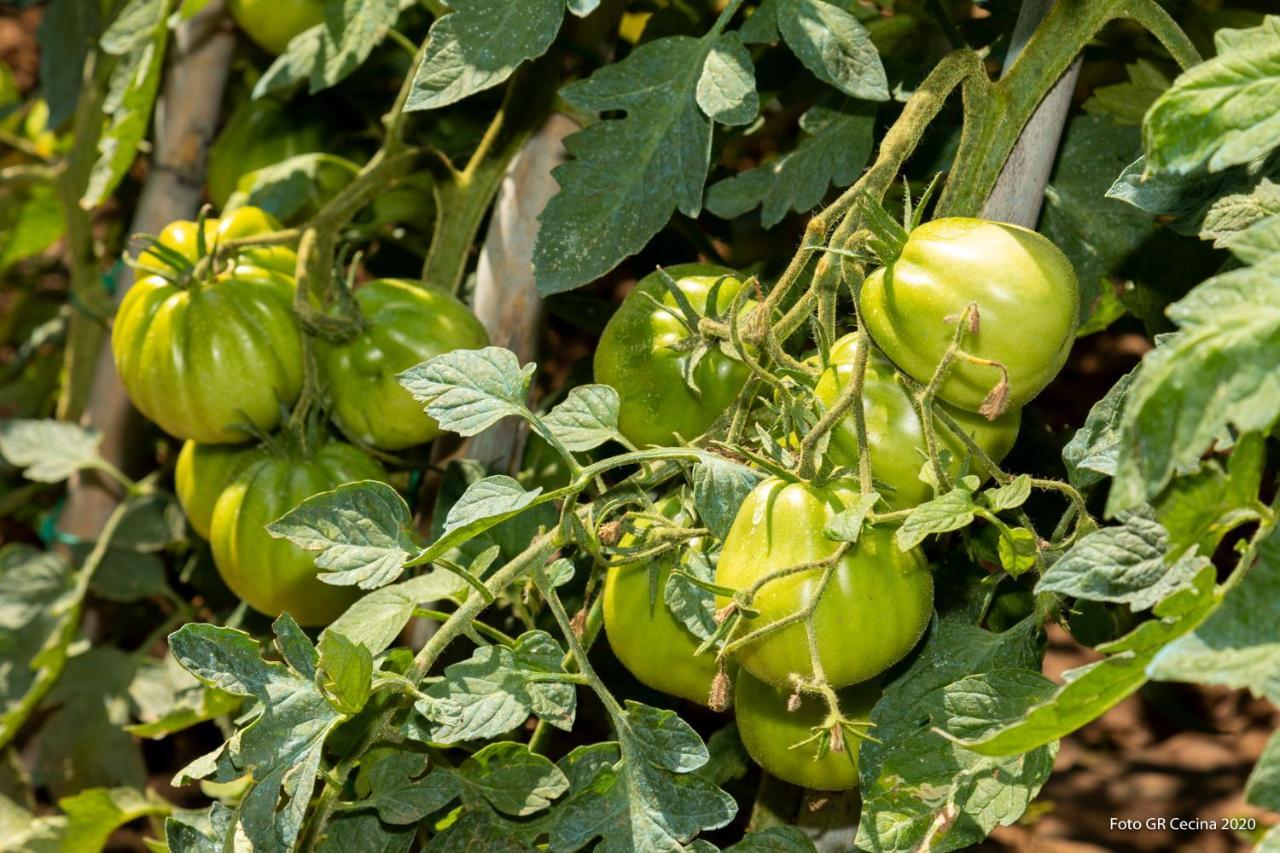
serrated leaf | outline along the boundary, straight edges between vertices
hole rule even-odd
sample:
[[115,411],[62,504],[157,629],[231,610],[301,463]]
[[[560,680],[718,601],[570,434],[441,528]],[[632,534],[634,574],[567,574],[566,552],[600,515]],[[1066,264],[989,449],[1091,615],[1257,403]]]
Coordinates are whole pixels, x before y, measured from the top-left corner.
[[[1148,354],[1129,392],[1122,423],[1122,452],[1107,506],[1109,515],[1140,505],[1161,490],[1178,471],[1192,470],[1229,424],[1242,432],[1266,432],[1280,414],[1280,258],[1279,254],[1258,265],[1221,274],[1204,282],[1166,312],[1183,331]],[[1155,434],[1166,438],[1160,441],[1148,440]]]
[[521,368],[514,352],[498,347],[488,347],[477,350],[456,350],[437,356],[398,375],[397,380],[416,400],[426,403],[425,411],[445,429],[466,436],[475,435],[504,417],[527,415],[525,404],[529,383],[536,365],[528,364]]
[[1201,230],[1214,206],[1236,196],[1253,192],[1262,180],[1280,180],[1280,154],[1274,153],[1269,157],[1215,173],[1199,170],[1185,175],[1165,172],[1155,172],[1147,168],[1147,158],[1140,157],[1123,171],[1107,191],[1106,197],[1120,200],[1153,214],[1169,217],[1168,226],[1179,234],[1194,235]]
[[1031,707],[1021,716],[992,728],[980,737],[960,741],[968,748],[989,756],[1018,754],[1051,742],[1077,729],[1101,715],[1137,690],[1147,680],[1146,667],[1163,647],[1198,626],[1218,604],[1220,597],[1214,586],[1214,571],[1212,565],[1203,567],[1191,587],[1180,590],[1157,604],[1154,609],[1155,619],[1143,623],[1128,635],[1097,648],[1107,658],[1064,673],[1064,683],[1044,702]]
[[922,649],[908,670],[890,684],[871,713],[874,740],[861,744],[860,771],[863,805],[857,840],[859,849],[909,852],[920,849],[927,838],[930,850],[949,851],[977,844],[998,825],[1008,825],[1020,817],[1051,771],[1056,747],[1046,745],[1023,755],[995,758],[977,755],[951,740],[959,733],[985,731],[999,719],[1043,697],[1053,686],[1038,673],[1040,663],[1028,628],[992,634],[956,619],[945,619],[933,626]]
[[865,525],[867,516],[879,501],[881,496],[877,493],[873,492],[860,496],[853,506],[839,512],[827,522],[824,533],[828,538],[852,543],[856,543]]
[[[681,574],[672,571],[661,594],[662,602],[653,604],[654,608],[663,606],[699,640],[704,640],[712,636],[717,626],[714,617],[716,608],[714,594]],[[679,551],[678,566],[682,571],[704,582],[714,583],[715,567],[705,553],[697,549],[696,541]]]
[[460,795],[463,786],[453,773],[437,771],[427,773],[428,762],[426,756],[409,751],[393,752],[378,760],[369,772],[370,796],[360,804],[374,808],[382,820],[395,825],[415,824],[446,805]]
[[1222,538],[1231,530],[1258,517],[1258,498],[1265,461],[1264,437],[1256,433],[1249,433],[1238,440],[1229,459],[1226,472],[1215,459],[1202,463],[1198,471],[1175,479],[1156,502],[1156,517],[1168,532],[1170,553],[1175,557],[1195,546],[1202,555],[1213,554]]
[[1149,608],[1178,590],[1188,588],[1208,560],[1196,554],[1171,562],[1167,533],[1160,523],[1146,515],[1134,513],[1123,518],[1121,525],[1101,528],[1084,536],[1046,571],[1036,587],[1037,592],[1057,592],[1065,595],[1092,600],[1127,604],[1134,611]]
[[1091,408],[1085,422],[1063,449],[1062,454],[1070,482],[1078,489],[1086,488],[1115,473],[1121,441],[1123,411],[1129,389],[1136,376],[1136,370],[1124,375],[1111,387],[1103,398]]
[[1218,610],[1193,631],[1166,646],[1149,664],[1150,677],[1159,680],[1187,681],[1204,684],[1224,685],[1234,689],[1246,688],[1256,695],[1268,697],[1272,702],[1280,702],[1280,637],[1276,630],[1280,614],[1280,534],[1273,532],[1259,544],[1257,560],[1239,585],[1228,593]]
[[382,41],[399,16],[400,0],[325,0],[325,22],[320,25],[321,35],[318,52],[311,76],[310,93],[314,94],[335,85],[356,70]]
[[454,574],[442,569],[437,570],[377,590],[360,598],[354,603],[325,630],[341,632],[350,639],[363,645],[373,654],[379,654],[391,645],[407,623],[418,605],[455,595],[467,587],[466,582]]
[[419,550],[412,537],[413,523],[409,507],[395,489],[378,481],[359,481],[313,496],[265,527],[272,537],[286,539],[303,550],[319,552],[314,562],[321,571],[320,580],[339,586],[358,585],[363,589],[374,589],[394,581],[402,573],[405,562]]
[[862,24],[851,14],[824,0],[783,0],[778,11],[777,21],[781,35],[793,52],[816,77],[850,96],[867,100],[884,101],[889,99],[888,81],[878,52]]
[[1002,486],[989,488],[982,494],[990,508],[996,512],[1000,512],[1018,508],[1024,504],[1031,494],[1031,479],[1029,475],[1024,474],[1016,476],[1010,483]]
[[1015,527],[1000,532],[997,541],[997,551],[1002,568],[1013,577],[1018,577],[1035,566],[1038,549],[1036,536],[1032,531],[1022,527]]
[[617,391],[606,385],[593,384],[573,387],[566,398],[542,418],[542,422],[569,452],[579,452],[590,450],[608,441],[619,437],[618,422],[620,399]]
[[1225,195],[1212,202],[1204,216],[1199,235],[1201,239],[1213,239],[1215,247],[1224,247],[1228,238],[1248,228],[1256,222],[1271,216],[1280,215],[1280,185],[1265,177],[1249,191]]
[[67,478],[80,469],[101,464],[102,460],[98,450],[103,436],[96,430],[57,420],[18,420],[6,421],[0,425],[0,454],[11,464],[24,469],[23,476],[38,482],[58,482]]
[[1274,811],[1280,811],[1280,730],[1272,734],[1250,775],[1245,790],[1246,802]]
[[905,551],[917,546],[929,536],[960,529],[972,523],[976,506],[972,492],[964,488],[957,487],[933,500],[916,506],[895,533],[894,537],[899,549]]
[[697,733],[672,710],[654,708],[628,699],[625,704],[628,733],[637,749],[637,756],[655,765],[676,773],[689,773],[703,766],[709,760],[709,753]]
[[[414,729],[410,736],[425,735],[432,742],[446,744],[468,740],[494,738],[521,724],[533,713],[555,726],[567,730],[572,724],[576,708],[576,694],[572,684],[528,681],[528,675],[564,672],[562,665],[563,651],[553,638],[541,631],[531,631],[518,638],[515,647],[489,646],[477,649],[469,659],[446,668],[443,680],[432,685],[425,693],[434,701],[458,708],[458,715],[452,719],[424,723],[415,721],[415,727],[425,725],[425,730]],[[415,707],[426,717],[431,710],[420,701]]]
[[[434,109],[448,105],[504,82],[522,62],[541,55],[549,48],[563,20],[566,0],[524,0],[515,4],[504,0],[455,0],[450,4],[454,10],[441,17],[432,25],[427,53],[418,69],[405,109],[411,111]],[[584,14],[581,5],[575,14]]]
[[1267,16],[1260,26],[1244,30],[1222,30],[1215,34],[1217,55],[1181,74],[1149,110],[1144,121],[1144,141],[1150,168],[1184,174],[1205,166],[1212,173],[1265,156],[1280,143],[1280,114],[1273,108],[1280,97],[1280,16]]
[[113,832],[124,825],[145,817],[164,816],[174,811],[174,807],[165,801],[147,796],[141,791],[126,787],[94,787],[58,801],[59,806],[66,816],[67,822],[61,837],[61,851],[85,851],[106,849],[107,843]]
[[317,24],[293,37],[289,42],[285,52],[278,56],[258,80],[253,89],[252,97],[256,99],[287,92],[310,80],[322,49],[324,24]]
[[838,109],[821,106],[812,107],[801,117],[800,126],[805,135],[793,150],[775,160],[715,183],[708,190],[706,203],[709,210],[722,218],[732,219],[762,204],[761,221],[766,228],[772,227],[789,212],[806,212],[818,205],[830,186],[844,187],[850,185],[865,165],[870,155],[873,142],[874,112],[866,107],[849,105]]
[[1140,58],[1135,62],[1125,66],[1129,78],[1126,82],[1096,87],[1083,106],[1084,111],[1089,114],[1107,116],[1121,123],[1132,125],[1140,125],[1148,108],[1169,86],[1171,82],[1156,65],[1145,59]]
[[560,189],[542,213],[533,257],[538,291],[545,295],[577,288],[612,269],[620,260],[640,250],[667,222],[675,209],[694,217],[702,208],[702,192],[710,159],[712,125],[697,106],[695,91],[710,44],[697,39],[675,35],[642,44],[620,62],[601,67],[588,78],[565,86],[560,95],[576,108],[591,111],[625,111],[625,118],[602,120],[567,138],[564,143],[572,158],[553,172]]
[[782,825],[747,833],[742,840],[726,849],[724,853],[813,853],[816,849],[812,841],[797,827]]
[[325,152],[299,154],[250,172],[239,179],[233,201],[243,198],[243,204],[260,208],[281,220],[287,222],[307,211],[317,209],[329,199],[330,185],[341,179],[349,180],[359,172],[359,166],[346,158]]
[[124,727],[125,731],[139,737],[159,739],[197,724],[235,711],[242,704],[242,698],[211,688],[200,682],[183,669],[172,656],[168,655],[161,661],[148,660],[139,666],[128,689],[129,695],[135,706],[134,716],[142,722]]
[[370,695],[373,673],[373,660],[370,650],[335,631],[325,630],[317,647],[319,658],[315,677],[317,685],[330,700],[334,707],[347,716],[354,716],[363,708]]
[[429,546],[410,561],[408,565],[421,565],[437,559],[462,542],[519,514],[534,504],[542,492],[541,486],[527,492],[515,479],[502,475],[494,475],[472,483],[448,512],[441,535]]
[[1270,256],[1280,254],[1280,213],[1255,222],[1249,227],[1225,240],[1224,244],[1236,258],[1246,264],[1262,263]]
[[698,104],[709,118],[726,125],[740,125],[749,123],[759,112],[759,99],[757,94],[752,60],[737,32],[729,32],[720,36],[706,58],[696,90]]
[[528,816],[544,809],[569,788],[569,780],[551,761],[542,756],[530,752],[527,745],[509,742],[500,742],[488,745],[465,760],[458,768],[458,776],[467,794],[481,797],[500,812],[517,816]]
[[692,479],[694,504],[700,518],[718,539],[724,540],[740,507],[747,496],[763,477],[759,473],[741,464],[708,454],[693,468]]

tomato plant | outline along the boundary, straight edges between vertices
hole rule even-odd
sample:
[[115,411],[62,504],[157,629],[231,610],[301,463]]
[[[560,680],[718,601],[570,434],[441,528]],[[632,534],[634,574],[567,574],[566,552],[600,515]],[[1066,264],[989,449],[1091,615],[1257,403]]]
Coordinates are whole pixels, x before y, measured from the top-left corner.
[[142,851],[731,850],[1274,849],[1280,844],[1275,649],[1280,646],[1280,397],[1279,17],[1267,0],[938,3],[931,0],[717,0],[713,2],[322,2],[318,0],[26,0],[0,14],[0,760],[0,850]]
[[[754,612],[740,621],[734,658],[758,679],[779,686],[789,686],[792,674],[814,677],[818,662],[830,684],[840,687],[872,678],[906,655],[920,638],[932,613],[933,578],[922,554],[897,548],[889,531],[866,531],[850,548],[825,537],[824,529],[837,514],[853,508],[859,494],[840,482],[821,488],[769,478],[756,487],[742,504],[727,536],[717,567],[716,583],[748,596],[740,608]],[[752,634],[772,624],[802,614],[804,618],[752,638]],[[812,568],[771,578],[773,571],[805,566]],[[818,641],[811,647],[809,622]],[[721,607],[734,600],[721,597]]]
[[488,343],[487,333],[468,308],[449,293],[426,283],[392,280],[379,280],[365,283],[354,295],[364,328],[349,342],[321,347],[319,356],[336,422],[345,432],[372,446],[395,451],[431,440],[441,431],[397,381],[397,374],[434,356],[456,349],[480,348]]
[[[695,355],[700,333],[693,326],[700,317],[728,311],[743,284],[729,270],[707,265],[679,265],[646,275],[624,299],[604,331],[594,357],[595,379],[616,388],[621,396],[618,425],[623,436],[637,446],[668,444],[678,436],[689,440],[703,432],[732,404],[748,373],[739,360],[715,347]],[[666,282],[669,277],[683,298],[677,297]],[[686,315],[682,300],[693,315]],[[709,305],[714,288],[715,304]]]

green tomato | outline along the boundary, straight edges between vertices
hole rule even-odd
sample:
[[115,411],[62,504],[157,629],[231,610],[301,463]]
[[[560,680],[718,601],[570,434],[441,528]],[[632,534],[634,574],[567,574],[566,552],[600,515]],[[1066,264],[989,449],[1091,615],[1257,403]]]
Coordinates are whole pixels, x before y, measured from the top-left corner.
[[[132,402],[143,414],[173,436],[211,444],[243,442],[251,438],[250,426],[264,433],[280,423],[281,409],[295,401],[303,383],[301,334],[293,313],[294,281],[281,270],[291,267],[292,252],[281,247],[249,250],[225,269],[204,279],[175,282],[162,275],[145,275],[132,286],[120,304],[112,329],[112,345],[117,371]],[[251,207],[224,219],[206,221],[208,243],[273,230],[273,220]],[[196,223],[175,221],[163,230],[158,241],[195,263],[196,259]],[[147,250],[139,260],[144,267],[159,270],[164,266],[158,255]]]
[[[932,488],[918,477],[928,457],[922,427],[911,397],[891,363],[873,348],[867,359],[862,401],[872,474],[885,501],[893,509],[910,508],[933,498]],[[995,463],[1000,463],[1016,441],[1020,422],[1020,409],[1011,409],[992,422],[980,415],[935,401],[935,405],[951,417]],[[831,346],[829,368],[820,376],[815,392],[817,399],[830,408],[853,377],[857,350],[857,335],[847,335]],[[827,454],[832,461],[857,471],[859,462],[857,431],[852,412],[835,426]],[[953,479],[961,475],[969,454],[963,442],[935,417],[935,434],[940,448],[949,452],[952,462],[947,471]],[[969,472],[984,473],[972,461],[968,467]]]
[[290,41],[301,32],[323,22],[325,15],[325,0],[229,0],[229,10],[236,22],[255,43],[270,53],[278,55],[285,51]]
[[[978,331],[965,333],[961,348],[972,355],[1001,363],[1009,373],[1008,403],[1013,409],[1026,405],[1054,378],[1068,357],[1078,320],[1080,295],[1072,264],[1052,242],[1031,230],[1008,224],[967,218],[944,218],[925,223],[911,232],[898,260],[870,274],[861,289],[860,308],[870,335],[896,365],[921,382],[928,382],[952,341],[958,319],[971,303],[979,307]],[[996,367],[957,360],[952,364],[938,391],[939,399],[976,413],[1001,376]]]
[[[706,431],[721,413],[734,403],[749,374],[748,367],[713,346],[692,371],[697,392],[688,386],[683,375],[692,353],[679,347],[690,335],[680,319],[679,305],[662,280],[660,271],[644,277],[626,297],[606,326],[594,357],[595,380],[614,387],[620,395],[619,430],[635,446],[674,444],[680,438],[689,441]],[[728,309],[743,283],[727,269],[701,264],[686,264],[666,269],[699,316],[705,316],[710,289],[720,280],[716,309],[720,313]],[[748,300],[743,310],[756,304]]]
[[[858,776],[860,739],[844,736],[843,750],[830,749],[819,759],[816,741],[809,740],[827,724],[828,710],[821,697],[811,694],[802,694],[799,707],[793,711],[786,710],[792,690],[773,686],[740,671],[736,678],[734,708],[736,722],[741,741],[752,759],[771,775],[786,782],[813,790],[849,790],[859,786]],[[853,685],[839,691],[838,698],[841,714],[848,720],[868,720],[872,709],[881,694],[878,684],[872,681]]]
[[274,454],[249,464],[223,490],[213,509],[210,540],[216,567],[229,588],[254,609],[273,617],[287,611],[303,626],[325,625],[337,617],[362,593],[357,588],[329,585],[318,579],[314,552],[304,551],[285,539],[274,539],[264,528],[310,497],[343,484],[363,480],[386,480],[386,473],[378,463],[352,445],[332,441],[308,456],[297,452]]
[[[610,645],[619,661],[644,685],[706,706],[717,669],[714,654],[694,655],[701,641],[671,613],[664,600],[664,592],[672,571],[678,564],[681,547],[657,558],[628,563],[607,569],[603,593],[604,626]],[[674,519],[680,519],[678,499],[670,499],[659,505],[659,511]],[[633,534],[627,533],[618,541],[621,549],[644,547]],[[700,540],[691,540],[686,547],[697,548]],[[642,529],[648,525],[643,520],[636,525]]]
[[233,114],[210,148],[207,169],[207,185],[210,199],[216,207],[223,208],[244,175],[301,154],[324,151],[332,136],[332,130],[309,114],[300,115],[270,97],[244,102]]
[[265,449],[258,446],[230,445],[206,445],[187,440],[183,445],[177,459],[174,475],[176,495],[192,528],[206,540],[210,538],[214,507],[224,488],[245,468],[265,456]]
[[[893,540],[893,530],[882,526],[863,531],[858,541],[839,559],[812,615],[816,637],[816,652],[829,683],[836,688],[870,679],[904,657],[918,641],[931,618],[933,584],[928,565],[918,549],[902,552]],[[820,487],[770,478],[760,483],[745,499],[724,542],[716,573],[716,584],[741,591],[774,572],[831,558],[840,546],[822,532],[833,517],[856,502],[860,494],[846,480]],[[736,661],[755,677],[781,687],[790,686],[790,675],[814,676],[805,624],[796,621],[752,641],[735,652]],[[819,594],[824,569],[819,567],[784,575],[769,581],[756,592],[751,606],[758,614],[740,621],[733,635],[735,639],[799,612],[803,605]],[[718,597],[719,608],[731,603],[729,597]]]
[[367,325],[357,337],[343,345],[320,344],[319,349],[321,372],[331,398],[334,419],[345,433],[373,446],[388,450],[398,450],[426,442],[440,434],[440,427],[396,380],[397,374],[433,357],[457,349],[476,349],[488,345],[488,336],[483,326],[463,303],[444,290],[425,283],[396,280],[374,280],[360,287],[354,295]]

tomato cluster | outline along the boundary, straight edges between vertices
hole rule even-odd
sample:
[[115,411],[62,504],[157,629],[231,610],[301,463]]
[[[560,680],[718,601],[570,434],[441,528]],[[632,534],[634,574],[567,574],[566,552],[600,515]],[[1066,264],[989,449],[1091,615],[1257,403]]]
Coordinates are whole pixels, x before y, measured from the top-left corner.
[[[117,371],[135,407],[167,432],[185,441],[175,471],[175,490],[193,529],[211,542],[215,564],[230,588],[253,608],[272,616],[287,611],[303,625],[326,624],[354,599],[354,590],[320,582],[312,554],[269,536],[263,527],[315,494],[355,480],[387,478],[382,466],[355,444],[330,439],[324,432],[295,425],[272,437],[303,386],[303,332],[294,313],[296,256],[292,249],[278,246],[244,248],[219,259],[214,248],[227,241],[279,231],[281,224],[258,208],[242,207],[220,219],[172,222],[137,259],[142,275],[122,300],[111,333]],[[395,380],[396,374],[445,351],[485,346],[488,337],[478,320],[451,294],[422,283],[376,279],[357,290],[358,330],[344,341],[316,341],[319,384],[335,423],[352,441],[385,450],[399,450],[431,440],[440,430]]]
[[[715,559],[716,618],[733,620],[722,635],[723,678],[733,678],[733,709],[743,744],[759,765],[782,780],[818,790],[841,790],[858,785],[858,743],[867,730],[882,674],[912,651],[933,616],[933,579],[921,550],[898,548],[891,524],[867,526],[851,544],[826,533],[838,516],[858,505],[864,492],[855,478],[861,462],[857,419],[852,410],[834,423],[817,478],[769,476],[745,497]],[[924,420],[929,417],[943,476],[953,481],[968,473],[986,477],[985,461],[1000,463],[1017,438],[1022,409],[1060,370],[1075,335],[1079,296],[1074,273],[1062,253],[1044,237],[1016,226],[970,219],[939,219],[913,229],[898,255],[869,276],[858,294],[866,335],[850,334],[803,362],[818,415],[834,406],[853,380],[863,341],[868,341],[860,407],[878,513],[912,509],[935,495]],[[687,265],[649,276],[629,294],[606,329],[596,356],[596,379],[617,386],[622,399],[621,433],[636,446],[698,437],[731,407],[754,407],[753,400],[739,400],[750,370],[726,347],[707,347],[692,370],[687,360],[706,340],[699,317],[723,314],[744,283],[725,270]],[[680,549],[659,549],[660,557],[620,560],[606,576],[605,627],[616,656],[644,684],[702,704],[729,704],[717,679],[716,650],[695,654],[705,643],[665,606],[664,593],[682,558]],[[643,515],[617,544],[618,553],[644,554],[648,522]],[[670,497],[659,509],[674,525],[696,525]],[[790,420],[774,441],[795,451],[800,443]],[[723,283],[713,306],[707,294],[715,282]]]

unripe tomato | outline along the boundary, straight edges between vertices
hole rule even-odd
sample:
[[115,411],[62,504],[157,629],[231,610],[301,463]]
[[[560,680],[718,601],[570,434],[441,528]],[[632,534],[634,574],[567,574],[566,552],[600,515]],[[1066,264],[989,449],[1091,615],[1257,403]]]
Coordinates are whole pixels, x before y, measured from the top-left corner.
[[[172,435],[205,443],[234,443],[250,439],[246,424],[265,432],[280,423],[281,409],[295,401],[302,385],[302,354],[300,332],[292,311],[294,281],[281,270],[291,266],[292,252],[280,247],[247,251],[225,269],[199,280],[175,281],[155,273],[139,279],[122,299],[112,330],[112,347],[118,372],[132,402],[142,413]],[[269,218],[255,209],[244,209],[223,220],[206,222],[210,242],[255,233],[251,229],[271,230]],[[158,241],[196,262],[196,223],[175,222],[163,230]],[[153,251],[144,252],[139,263],[160,270],[163,262]]]
[[234,445],[205,445],[189,440],[184,443],[178,456],[174,474],[176,495],[192,528],[203,538],[209,539],[214,506],[223,489],[244,469],[254,462],[264,457],[266,450],[258,446]]
[[[893,529],[882,526],[865,530],[839,561],[813,612],[818,655],[828,682],[836,688],[870,679],[904,657],[919,640],[932,614],[932,575],[919,549],[902,552],[893,540]],[[821,487],[769,478],[760,483],[745,499],[726,537],[716,572],[716,584],[742,591],[776,571],[831,558],[840,545],[823,534],[827,521],[856,502],[860,494],[846,480]],[[805,624],[797,621],[753,641],[735,652],[736,662],[758,678],[778,686],[788,687],[792,673],[808,678],[814,674]],[[819,567],[776,577],[758,590],[751,605],[758,615],[740,620],[733,637],[737,638],[796,613],[818,593],[824,569]],[[727,605],[731,599],[719,596],[717,606]]]
[[[752,759],[771,775],[786,782],[813,790],[848,790],[858,787],[859,750],[862,739],[844,735],[843,750],[831,750],[818,759],[817,742],[809,740],[827,720],[828,709],[820,696],[802,693],[800,706],[794,711],[786,710],[792,690],[769,685],[740,670],[736,678],[734,712],[740,739]],[[873,681],[853,685],[839,691],[838,698],[841,714],[849,720],[867,720],[881,693],[878,684]]]
[[397,374],[433,357],[457,349],[477,349],[489,344],[484,327],[465,305],[445,290],[423,283],[386,279],[371,281],[356,290],[355,297],[367,326],[351,341],[342,345],[320,344],[319,353],[322,376],[332,400],[334,418],[342,430],[368,444],[387,450],[398,450],[431,440],[440,433],[439,426],[396,380]]
[[[603,593],[604,626],[611,647],[621,663],[642,683],[654,689],[706,705],[717,669],[713,652],[695,657],[700,641],[671,612],[664,602],[664,591],[672,571],[679,563],[679,550],[655,558],[608,568]],[[676,519],[680,518],[678,499],[669,499],[658,507],[663,514]],[[626,533],[619,540],[620,549],[643,547],[634,534]],[[685,547],[697,548],[700,540],[690,540]],[[651,587],[651,577],[656,574],[655,586]],[[650,526],[642,520],[636,527]]]
[[[704,432],[735,400],[749,374],[748,367],[713,346],[693,371],[697,392],[687,386],[683,372],[693,352],[679,348],[690,336],[680,319],[679,305],[664,283],[658,271],[643,278],[625,298],[605,328],[594,357],[595,381],[612,386],[620,395],[619,429],[623,436],[637,446],[674,444],[678,436],[689,441]],[[667,268],[666,273],[673,278],[699,316],[706,316],[709,291],[721,279],[715,310],[722,312],[728,309],[743,283],[727,269],[703,264],[688,264]],[[756,303],[747,301],[744,312]]]
[[229,0],[229,10],[236,22],[256,44],[272,54],[280,54],[284,52],[292,38],[304,31],[324,21],[325,0]]
[[[873,478],[877,481],[876,488],[892,509],[909,508],[931,499],[934,491],[918,477],[928,458],[924,434],[910,394],[889,361],[873,348],[867,359],[862,401]],[[1011,409],[992,422],[980,415],[935,401],[934,405],[948,413],[994,462],[1000,462],[1016,442],[1020,420],[1020,409]],[[857,335],[847,335],[831,346],[829,368],[820,376],[815,392],[817,399],[830,408],[853,378],[857,349]],[[833,429],[827,455],[834,462],[857,471],[859,461],[857,431],[852,411]],[[940,448],[950,452],[952,463],[947,471],[953,479],[961,474],[969,453],[963,442],[935,417],[935,434]],[[975,463],[969,464],[969,472],[985,475]]]
[[[1058,373],[1069,354],[1078,320],[1080,296],[1076,278],[1069,260],[1052,242],[1035,232],[1014,225],[968,218],[943,218],[926,223],[912,230],[898,260],[870,274],[861,289],[861,310],[869,333],[894,363],[920,382],[928,382],[952,341],[959,318],[970,304],[976,303],[979,312],[978,331],[966,333],[960,346],[971,355],[1000,362],[1009,372],[1008,405],[1017,409],[1033,399]],[[939,399],[976,413],[1001,376],[997,368],[956,360],[938,390]]]
[[385,480],[387,474],[377,462],[352,445],[332,441],[308,456],[296,451],[272,454],[249,465],[225,487],[215,504],[212,519],[210,541],[216,567],[229,588],[256,610],[273,617],[287,611],[303,626],[325,625],[337,617],[362,593],[357,588],[330,585],[318,580],[314,553],[302,550],[287,540],[273,538],[264,528],[308,498],[346,483],[368,479]]
[[210,201],[220,209],[226,206],[241,177],[251,172],[301,154],[323,151],[333,132],[312,115],[299,115],[271,97],[247,101],[237,108],[209,149],[207,172],[207,184]]

